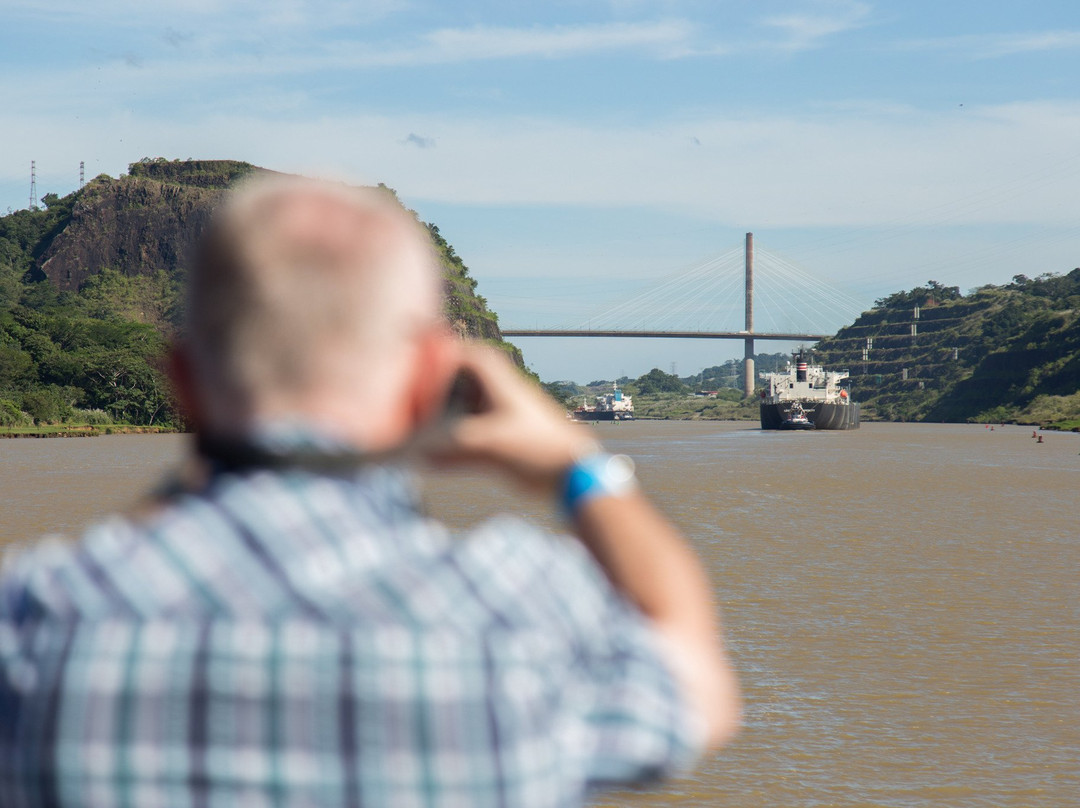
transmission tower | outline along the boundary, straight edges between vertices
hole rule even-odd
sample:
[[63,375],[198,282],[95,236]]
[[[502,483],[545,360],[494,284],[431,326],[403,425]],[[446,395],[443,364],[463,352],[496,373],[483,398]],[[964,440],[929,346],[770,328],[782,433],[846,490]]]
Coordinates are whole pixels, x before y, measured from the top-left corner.
[[31,161],[31,181],[29,201],[29,209],[33,211],[38,209],[36,178],[36,161]]
[[85,166],[84,161],[80,161],[79,168],[79,188],[82,189],[85,183]]

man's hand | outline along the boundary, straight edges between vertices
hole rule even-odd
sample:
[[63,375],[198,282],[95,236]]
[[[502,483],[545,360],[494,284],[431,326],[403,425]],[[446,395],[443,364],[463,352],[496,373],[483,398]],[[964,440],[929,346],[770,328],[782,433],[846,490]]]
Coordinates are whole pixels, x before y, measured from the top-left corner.
[[[666,655],[686,699],[703,721],[707,744],[714,747],[729,738],[738,726],[740,709],[737,682],[723,649],[710,585],[696,556],[679,531],[639,492],[616,497],[599,497],[582,502],[571,515],[576,533],[611,581],[651,622],[666,645]],[[477,412],[449,420],[429,453],[440,462],[478,461],[507,474],[535,490],[557,495],[569,469],[577,461],[601,449],[589,430],[568,420],[564,412],[521,376],[505,357],[490,348],[465,346],[461,370],[473,376],[478,388]]]
[[488,465],[497,471],[508,472],[522,485],[544,493],[554,493],[563,481],[566,471],[577,459],[599,450],[599,445],[586,428],[570,421],[559,407],[525,379],[502,353],[485,346],[465,345],[462,352],[461,372],[469,375],[478,388],[478,411],[453,417],[445,423],[429,446],[429,453],[440,463],[470,462]]

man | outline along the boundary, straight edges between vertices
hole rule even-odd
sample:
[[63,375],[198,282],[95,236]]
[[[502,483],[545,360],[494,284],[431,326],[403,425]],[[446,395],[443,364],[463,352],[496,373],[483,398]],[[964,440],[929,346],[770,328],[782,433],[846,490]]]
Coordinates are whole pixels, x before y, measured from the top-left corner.
[[[173,363],[176,386],[196,429],[202,472],[170,491],[151,509],[92,528],[76,546],[43,545],[11,561],[0,586],[0,806],[142,806],[573,805],[595,785],[643,780],[676,770],[730,735],[738,720],[736,685],[720,645],[706,578],[684,540],[638,491],[627,461],[603,454],[588,430],[572,425],[500,356],[451,336],[440,316],[440,281],[429,240],[413,219],[382,194],[297,180],[256,184],[238,194],[216,215],[191,274],[186,335]],[[402,466],[418,459],[483,465],[535,495],[561,500],[576,539],[548,536],[518,519],[500,518],[457,538],[418,512]],[[466,380],[472,405],[455,417],[453,390]]]

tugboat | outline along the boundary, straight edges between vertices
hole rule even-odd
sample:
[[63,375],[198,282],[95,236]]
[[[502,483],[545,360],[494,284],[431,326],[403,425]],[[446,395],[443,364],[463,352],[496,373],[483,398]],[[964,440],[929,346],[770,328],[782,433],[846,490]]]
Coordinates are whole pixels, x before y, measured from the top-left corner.
[[779,425],[779,429],[784,430],[811,430],[815,429],[815,425],[807,417],[799,401],[794,401],[791,405],[790,409]]
[[571,415],[574,420],[587,421],[618,421],[633,420],[633,410],[632,397],[623,393],[615,383],[612,393],[597,396],[595,406],[591,407],[584,403],[581,407],[574,410]]
[[761,429],[796,429],[839,430],[858,429],[860,422],[860,406],[851,400],[845,382],[850,378],[847,371],[825,371],[822,367],[808,365],[804,352],[800,349],[785,373],[760,373],[766,388],[761,392],[760,415]]

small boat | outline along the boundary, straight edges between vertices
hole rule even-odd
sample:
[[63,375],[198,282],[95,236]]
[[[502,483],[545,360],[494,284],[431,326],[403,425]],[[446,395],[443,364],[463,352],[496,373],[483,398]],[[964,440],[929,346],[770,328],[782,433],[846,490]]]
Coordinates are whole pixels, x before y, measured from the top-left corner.
[[815,424],[809,420],[799,401],[794,401],[779,426],[780,430],[811,430],[815,429]]

